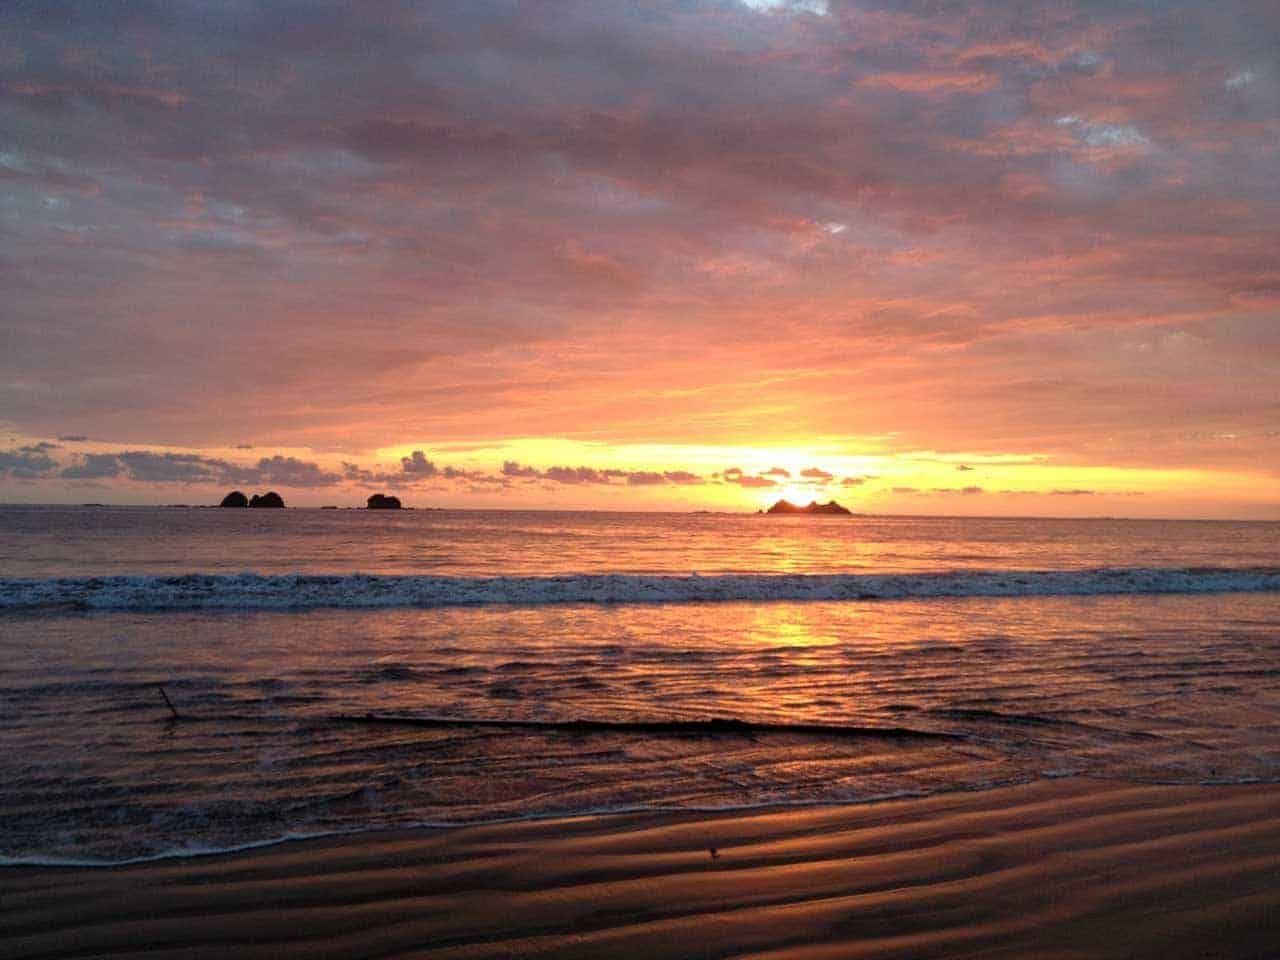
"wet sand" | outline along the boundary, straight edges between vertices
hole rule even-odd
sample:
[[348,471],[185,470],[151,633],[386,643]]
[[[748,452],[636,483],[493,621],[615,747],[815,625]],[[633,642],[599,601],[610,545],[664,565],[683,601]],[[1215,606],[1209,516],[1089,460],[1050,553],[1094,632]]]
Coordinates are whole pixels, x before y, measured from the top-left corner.
[[517,822],[447,830],[416,830],[299,841],[239,853],[114,868],[0,868],[0,955],[10,958],[111,956],[117,958],[449,957],[842,958],[850,957],[1239,958],[1280,956],[1280,786],[1170,787],[1070,779],[992,790],[840,807],[790,808],[703,814],[656,813]]

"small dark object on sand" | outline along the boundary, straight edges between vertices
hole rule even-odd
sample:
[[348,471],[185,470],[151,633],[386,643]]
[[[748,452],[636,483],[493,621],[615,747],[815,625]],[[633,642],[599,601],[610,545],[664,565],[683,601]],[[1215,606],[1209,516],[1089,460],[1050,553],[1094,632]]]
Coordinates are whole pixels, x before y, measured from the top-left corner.
[[713,847],[709,847],[709,853],[712,859],[719,859],[719,854],[717,848]]
[[172,720],[181,720],[182,718],[168,697],[162,685],[157,684],[157,686],[161,695],[172,714]]

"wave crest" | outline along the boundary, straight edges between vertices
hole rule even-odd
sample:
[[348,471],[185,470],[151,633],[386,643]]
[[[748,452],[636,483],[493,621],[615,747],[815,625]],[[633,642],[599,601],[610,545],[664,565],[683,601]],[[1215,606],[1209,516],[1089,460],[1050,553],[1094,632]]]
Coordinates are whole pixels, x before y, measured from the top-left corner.
[[55,608],[93,611],[236,610],[291,610],[329,608],[441,607],[483,605],[613,604],[755,602],[800,602],[987,597],[1024,597],[1262,592],[1280,591],[1280,567],[1237,569],[1195,568],[1111,568],[1063,571],[976,571],[897,574],[758,574],[691,576],[609,574],[558,576],[455,577],[404,575],[265,575],[245,573],[231,575],[131,576],[40,579],[0,579],[0,612]]

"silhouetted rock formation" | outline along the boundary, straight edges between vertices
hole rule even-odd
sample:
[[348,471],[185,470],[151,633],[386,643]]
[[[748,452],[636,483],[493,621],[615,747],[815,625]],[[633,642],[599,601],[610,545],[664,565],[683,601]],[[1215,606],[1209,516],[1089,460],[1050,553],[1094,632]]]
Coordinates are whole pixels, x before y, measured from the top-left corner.
[[797,506],[784,499],[778,501],[768,509],[767,514],[800,515],[818,515],[851,516],[852,512],[833,500],[825,504],[819,504],[816,500],[804,507]]
[[285,505],[283,500],[278,493],[272,491],[260,496],[254,494],[248,505],[252,508],[283,508]]
[[367,509],[401,509],[402,505],[398,497],[392,495],[374,494],[367,499]]
[[236,490],[229,493],[221,500],[220,507],[244,508],[249,506],[249,499],[240,491]]

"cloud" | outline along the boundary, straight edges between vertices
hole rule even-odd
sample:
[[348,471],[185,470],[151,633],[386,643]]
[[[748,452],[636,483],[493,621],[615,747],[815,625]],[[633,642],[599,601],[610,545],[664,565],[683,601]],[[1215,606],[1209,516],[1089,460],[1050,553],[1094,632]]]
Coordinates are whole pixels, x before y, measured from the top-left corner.
[[847,476],[840,479],[840,484],[844,486],[860,486],[865,484],[870,478],[861,476]]
[[759,475],[747,475],[741,468],[733,467],[723,470],[722,477],[725,482],[738,485],[747,488],[768,488],[780,485],[773,477],[790,477],[790,473],[782,468],[775,467]]
[[732,478],[726,475],[725,479],[732,483],[737,484],[745,488],[769,488],[778,486],[778,482],[766,476],[762,476],[744,475],[740,474]]
[[661,473],[653,471],[635,471],[629,472],[626,476],[626,480],[629,485],[638,486],[650,486],[663,484],[667,482],[666,477]]
[[[274,456],[258,460],[256,469],[243,475],[253,477],[254,482],[300,488],[307,487],[324,487],[336,485],[343,480],[343,476],[333,472],[327,471],[314,462],[300,460],[294,457]],[[235,475],[240,472],[235,468],[230,468],[227,475]]]
[[70,442],[74,443],[83,442],[87,442],[88,437],[83,435],[64,435],[57,438],[60,442]]
[[344,480],[360,483],[370,483],[374,481],[375,477],[374,472],[356,463],[347,461],[340,461]]
[[355,464],[344,464],[344,474],[327,471],[317,463],[279,454],[261,458],[252,466],[236,464],[223,459],[199,454],[127,450],[114,453],[81,455],[57,473],[62,479],[93,480],[123,478],[135,483],[246,485],[273,485],[297,488],[329,487],[360,476],[362,472]]
[[961,463],[956,466],[956,471],[967,472],[976,469],[966,464]]
[[686,470],[664,471],[664,478],[669,482],[678,485],[699,485],[705,483],[705,480],[697,474]]
[[582,466],[576,467],[552,466],[541,472],[541,477],[562,484],[608,484],[616,474],[612,471]]
[[438,471],[436,465],[431,461],[426,459],[422,450],[413,450],[411,457],[402,457],[401,462],[404,473],[417,477],[434,477]]
[[802,478],[818,481],[825,483],[834,479],[834,474],[818,468],[810,467],[802,470],[800,474]]
[[757,12],[780,14],[786,13],[793,14],[812,14],[818,16],[827,16],[830,12],[828,3],[824,0],[739,0],[746,7]]
[[515,461],[508,460],[503,463],[501,471],[504,476],[515,478],[535,478],[541,474],[536,468],[526,465],[522,465]]
[[342,473],[339,479],[345,482],[353,482],[367,487],[378,486],[400,488],[426,482],[440,482],[467,481],[474,484],[487,484],[502,485],[508,483],[511,476],[534,475],[521,473],[522,468],[513,461],[508,461],[502,474],[494,476],[481,471],[462,469],[450,465],[440,466],[427,458],[422,450],[413,450],[411,455],[400,458],[400,468],[397,472],[370,469],[353,462],[341,461]]
[[[682,470],[653,471],[639,470],[635,471],[616,468],[601,468],[584,466],[574,467],[553,466],[545,469],[540,469],[509,460],[503,463],[500,474],[504,478],[543,479],[567,485],[590,484],[607,485],[616,480],[624,481],[628,486],[646,487],[672,484],[685,486],[705,483],[701,476],[690,471]],[[479,478],[480,474],[469,474],[474,478]]]
[[894,493],[909,495],[925,495],[929,494],[945,496],[973,496],[987,493],[983,486],[971,485],[961,488],[948,488],[944,487],[925,489],[907,486],[892,487]]
[[1144,491],[1134,490],[1118,490],[1104,491],[1082,488],[1057,488],[1045,491],[1041,490],[1001,490],[1000,494],[1015,496],[1047,496],[1070,497],[1113,496],[1133,497],[1146,495]]
[[70,479],[82,479],[93,480],[114,478],[120,475],[124,469],[118,457],[113,454],[85,454],[74,463],[62,469],[58,475],[63,478]]
[[[194,454],[162,453],[136,450],[123,452],[113,455],[127,473],[129,479],[141,483],[197,483],[242,482],[252,471],[240,474],[237,469],[225,461]],[[227,475],[236,474],[236,480],[227,481]]]
[[0,474],[7,474],[19,480],[27,480],[38,479],[49,476],[57,467],[56,461],[47,454],[57,446],[46,442],[25,446],[0,452]]

